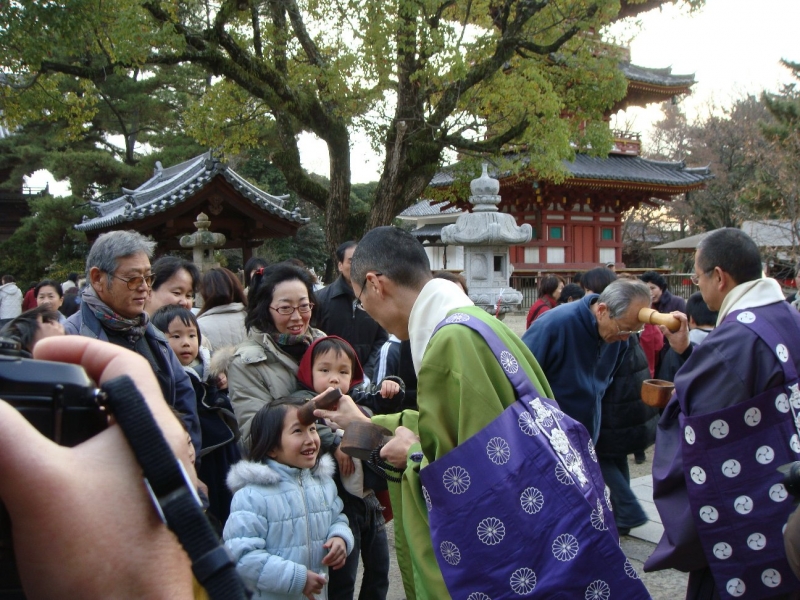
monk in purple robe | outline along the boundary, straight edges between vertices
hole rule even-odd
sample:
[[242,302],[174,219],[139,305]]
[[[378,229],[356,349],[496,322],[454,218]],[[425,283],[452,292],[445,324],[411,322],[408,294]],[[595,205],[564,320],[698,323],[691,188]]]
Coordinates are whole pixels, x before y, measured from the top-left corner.
[[[693,278],[710,310],[719,312],[717,326],[700,345],[695,347],[675,378],[675,392],[659,421],[653,467],[654,498],[666,531],[645,567],[646,572],[670,568],[690,572],[686,600],[726,598],[797,598],[800,583],[788,567],[783,553],[782,528],[793,507],[776,467],[800,457],[798,371],[800,367],[800,315],[787,304],[777,281],[763,277],[760,253],[754,242],[742,231],[728,228],[711,233],[697,247]],[[677,334],[664,333],[671,343],[682,345],[686,325]]]

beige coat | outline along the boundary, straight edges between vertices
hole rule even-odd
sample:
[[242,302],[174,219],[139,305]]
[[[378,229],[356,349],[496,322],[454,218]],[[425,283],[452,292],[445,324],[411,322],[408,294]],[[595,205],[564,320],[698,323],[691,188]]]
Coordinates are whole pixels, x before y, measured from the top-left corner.
[[[274,399],[290,395],[298,389],[299,385],[296,378],[298,363],[295,359],[281,350],[269,335],[253,329],[246,340],[237,347],[227,371],[230,399],[245,443],[249,435],[250,421],[259,409]],[[314,339],[326,335],[321,331],[310,328]]]
[[213,350],[227,346],[236,346],[247,339],[245,325],[246,307],[241,303],[234,303],[226,305],[215,307],[197,318],[203,338],[209,340]]

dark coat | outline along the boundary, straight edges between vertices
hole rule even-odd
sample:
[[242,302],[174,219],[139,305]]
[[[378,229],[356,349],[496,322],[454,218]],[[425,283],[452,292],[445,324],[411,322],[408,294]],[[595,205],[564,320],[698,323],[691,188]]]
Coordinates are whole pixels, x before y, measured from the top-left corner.
[[355,299],[352,289],[341,276],[316,294],[317,305],[315,309],[316,328],[328,335],[336,335],[350,343],[355,350],[366,376],[371,380],[382,346],[388,339],[388,333],[363,310],[356,308]]
[[[201,451],[201,436],[196,403],[196,395],[188,376],[163,335],[149,322],[144,335],[152,354],[159,362],[169,384],[167,391],[162,388],[167,403],[179,412],[181,420],[185,425],[197,453]],[[108,337],[100,322],[86,303],[82,301],[80,309],[67,320],[65,331],[67,335],[80,335],[108,342]]]
[[686,301],[681,297],[673,295],[665,288],[658,303],[652,304],[652,308],[661,313],[669,313],[673,311],[679,311],[685,313],[686,311]]
[[641,389],[643,381],[650,378],[648,363],[637,336],[630,336],[629,341],[629,348],[602,400],[600,434],[596,447],[597,454],[603,456],[624,456],[645,449],[654,443],[659,415],[658,409],[644,404],[641,399]]

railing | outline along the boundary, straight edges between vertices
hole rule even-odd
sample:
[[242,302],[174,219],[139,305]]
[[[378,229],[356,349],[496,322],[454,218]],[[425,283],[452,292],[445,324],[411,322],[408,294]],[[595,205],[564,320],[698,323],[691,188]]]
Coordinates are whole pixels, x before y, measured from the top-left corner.
[[[512,275],[510,281],[511,287],[523,294],[523,298],[521,310],[527,311],[534,302],[538,299],[537,290],[538,283],[541,276],[519,275]],[[662,273],[662,275],[667,281],[669,291],[674,295],[687,299],[693,293],[700,290],[691,283],[691,273]],[[568,274],[560,273],[559,276],[563,278],[566,284],[572,282],[572,274]]]

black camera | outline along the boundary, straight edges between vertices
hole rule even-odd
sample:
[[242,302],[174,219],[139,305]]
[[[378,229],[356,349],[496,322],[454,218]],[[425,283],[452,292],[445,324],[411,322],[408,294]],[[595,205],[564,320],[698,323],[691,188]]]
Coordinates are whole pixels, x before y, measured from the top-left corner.
[[[0,398],[13,406],[41,433],[58,444],[72,446],[79,444],[106,428],[108,418],[97,402],[100,392],[82,368],[77,365],[30,359],[17,342],[6,338],[0,338]],[[11,524],[4,506],[0,502],[0,599],[24,598],[16,569],[11,538]]]

